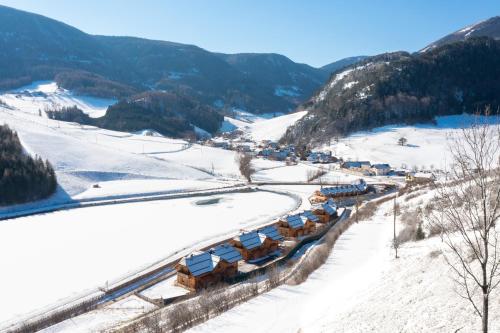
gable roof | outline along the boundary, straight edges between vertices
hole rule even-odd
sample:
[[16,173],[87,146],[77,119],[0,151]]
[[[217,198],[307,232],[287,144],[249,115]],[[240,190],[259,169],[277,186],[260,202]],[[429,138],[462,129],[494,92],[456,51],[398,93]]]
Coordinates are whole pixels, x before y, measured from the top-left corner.
[[306,217],[309,220],[313,222],[319,222],[319,218],[310,210],[305,210],[301,215]]
[[180,262],[180,264],[185,265],[193,276],[199,276],[210,272],[214,270],[218,263],[220,259],[219,257],[208,252],[195,252],[190,255],[183,258]]
[[267,236],[263,234],[256,231],[249,231],[251,232],[246,232],[242,233],[238,236],[235,237],[235,239],[241,242],[242,246],[248,250],[250,250],[256,248],[260,246],[264,243],[266,237]]
[[290,228],[294,229],[298,229],[304,227],[306,218],[302,219],[302,218],[299,213],[294,215],[288,215],[285,220],[288,224]]
[[284,238],[279,232],[276,226],[275,225],[271,225],[262,228],[258,230],[258,232],[264,234],[271,239],[276,241],[280,241],[284,239]]
[[321,210],[325,211],[328,215],[334,215],[337,210],[337,206],[335,202],[332,198],[329,198],[326,202],[322,203],[318,203],[313,205],[312,208],[315,210]]
[[229,263],[233,263],[243,259],[240,253],[232,246],[226,243],[222,244],[221,244],[210,250],[211,253],[219,257],[220,257],[220,259],[225,261]]
[[370,167],[377,169],[390,169],[390,165],[385,163],[381,163],[379,164],[374,164]]

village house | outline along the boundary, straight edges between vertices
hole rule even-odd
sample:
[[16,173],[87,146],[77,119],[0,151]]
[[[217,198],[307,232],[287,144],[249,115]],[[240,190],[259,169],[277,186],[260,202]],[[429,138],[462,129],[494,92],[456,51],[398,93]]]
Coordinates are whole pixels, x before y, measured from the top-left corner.
[[330,163],[337,159],[333,157],[331,152],[312,152],[307,156],[307,161],[311,162],[312,163]]
[[434,174],[429,172],[410,172],[406,174],[406,178],[405,178],[407,183],[421,184],[424,183],[433,182],[437,179],[436,178]]
[[313,204],[311,210],[319,219],[321,223],[326,223],[330,222],[333,218],[337,217],[337,206],[333,199],[329,198],[326,202],[321,203]]
[[291,237],[295,238],[303,236],[314,232],[317,224],[306,216],[299,214],[294,215],[289,215],[281,218],[278,222],[278,228],[281,234],[286,237]]
[[357,172],[362,174],[369,175],[371,172],[371,163],[368,161],[347,161],[343,163],[342,162],[341,168],[343,168],[347,170]]
[[367,193],[368,189],[368,185],[362,178],[357,181],[352,183],[353,184],[335,186],[331,187],[325,187],[319,190],[315,191],[313,195],[309,199],[311,203],[319,203],[326,202],[330,198],[350,196],[358,195]]
[[238,261],[242,260],[242,256],[235,248],[225,242],[208,251],[197,251],[181,259],[175,267],[177,271],[177,284],[178,284],[190,290],[196,290],[210,286],[218,283],[237,274],[238,270]]
[[223,268],[220,264],[220,259],[219,257],[208,252],[203,252],[197,251],[181,259],[175,267],[177,271],[177,283],[182,286],[190,290],[197,290],[222,281],[223,275]]
[[244,232],[237,236],[232,239],[229,243],[233,246],[238,250],[245,261],[253,260],[261,258],[266,256],[276,251],[279,245],[279,241],[278,241],[264,235],[266,234],[255,231],[248,232]]
[[238,270],[238,261],[243,259],[240,253],[234,247],[227,243],[223,243],[209,250],[210,253],[215,255],[220,258],[220,263],[222,264],[224,273],[224,277],[232,277],[237,274]]
[[280,242],[284,240],[284,237],[280,234],[278,229],[276,225],[270,225],[268,226],[267,226],[257,230],[257,232],[261,233],[272,239],[272,240]]
[[391,172],[391,168],[389,164],[381,163],[383,164],[374,164],[371,166],[371,170],[376,176],[380,176],[389,174]]

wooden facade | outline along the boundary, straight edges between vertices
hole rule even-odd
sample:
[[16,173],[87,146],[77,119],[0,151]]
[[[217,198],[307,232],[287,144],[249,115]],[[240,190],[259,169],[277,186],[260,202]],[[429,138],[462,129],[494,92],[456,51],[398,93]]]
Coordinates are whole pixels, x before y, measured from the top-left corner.
[[278,223],[278,228],[281,234],[285,237],[290,237],[295,238],[307,235],[313,233],[316,229],[316,223],[305,217],[301,216],[297,214],[297,215],[286,216],[286,217],[280,219]]
[[177,271],[177,284],[178,284],[192,291],[202,289],[212,285],[218,284],[228,278],[235,276],[238,271],[238,261],[242,259],[238,251],[228,244],[222,244],[211,250],[203,252],[196,252],[180,260],[175,267]]
[[279,241],[272,239],[264,234],[254,231],[252,231],[247,233],[243,233],[236,237],[231,240],[230,243],[233,246],[238,250],[245,261],[253,260],[261,258],[266,256],[279,249]]

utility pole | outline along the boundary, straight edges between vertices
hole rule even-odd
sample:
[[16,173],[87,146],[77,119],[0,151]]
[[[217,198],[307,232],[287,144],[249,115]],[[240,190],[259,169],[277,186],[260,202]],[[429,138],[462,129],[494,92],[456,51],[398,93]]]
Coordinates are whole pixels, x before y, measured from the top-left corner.
[[397,260],[398,256],[398,246],[399,246],[396,235],[396,225],[397,207],[397,192],[396,195],[394,198],[393,217],[394,215],[393,224],[393,246],[395,250],[395,257]]
[[359,216],[358,212],[359,208],[358,193],[356,193],[356,223],[359,223]]

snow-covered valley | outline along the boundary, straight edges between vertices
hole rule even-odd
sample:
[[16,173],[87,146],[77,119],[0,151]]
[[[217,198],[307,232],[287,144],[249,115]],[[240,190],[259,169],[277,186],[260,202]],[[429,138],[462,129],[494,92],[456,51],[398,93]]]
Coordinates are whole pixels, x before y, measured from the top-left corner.
[[[0,252],[9,254],[0,257],[0,264],[5,271],[0,289],[0,327],[83,295],[101,292],[97,289],[131,276],[144,269],[186,254],[191,251],[236,234],[239,230],[265,224],[282,215],[297,209],[310,209],[308,198],[319,185],[267,185],[251,193],[222,193],[210,196],[209,204],[199,203],[207,197],[198,197],[86,207],[0,221]],[[393,260],[390,247],[391,227],[390,204],[384,204],[372,219],[353,226],[341,237],[326,264],[312,274],[306,282],[297,286],[282,286],[195,328],[193,332],[271,331],[331,332],[399,331],[418,332],[439,331],[451,320],[453,313],[460,313],[463,320],[455,322],[457,327],[471,328],[476,326],[476,320],[468,314],[465,305],[455,298],[447,282],[438,278],[448,274],[442,256],[432,254],[440,245],[436,238],[404,245],[400,261]],[[48,119],[37,111],[47,105],[78,106],[96,117],[111,101],[93,101],[54,87],[52,82],[21,89],[26,92],[18,97],[14,92],[1,94],[0,121],[17,131],[26,151],[50,161],[55,169],[59,184],[56,194],[42,201],[13,207],[0,207],[0,214],[71,202],[110,201],[121,198],[221,190],[245,183],[235,160],[238,152],[151,134],[148,129],[132,134]],[[421,169],[444,168],[451,159],[448,150],[448,136],[473,120],[469,115],[439,117],[435,125],[389,126],[355,134],[317,149],[331,150],[334,155],[346,159],[386,163],[396,168],[404,165]],[[63,325],[53,331],[85,332],[86,328],[103,329],[122,321],[132,319],[151,309],[151,304],[132,296],[119,302],[108,311],[88,314]],[[289,126],[306,115],[306,111],[268,118],[244,114],[245,118],[225,120],[255,144],[262,140],[277,141]],[[255,182],[307,182],[309,175],[322,167],[304,160],[295,165],[257,157],[252,163],[256,171],[252,178]],[[319,181],[335,183],[348,183],[359,179],[359,175],[328,166]],[[402,184],[402,178],[366,176],[367,183],[388,182]],[[410,316],[398,310],[406,306],[419,315]],[[450,311],[434,316],[436,307],[448,307]],[[409,143],[402,147],[396,141],[405,136]],[[410,200],[413,205],[429,196]],[[498,311],[491,316],[498,319]]]

